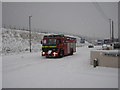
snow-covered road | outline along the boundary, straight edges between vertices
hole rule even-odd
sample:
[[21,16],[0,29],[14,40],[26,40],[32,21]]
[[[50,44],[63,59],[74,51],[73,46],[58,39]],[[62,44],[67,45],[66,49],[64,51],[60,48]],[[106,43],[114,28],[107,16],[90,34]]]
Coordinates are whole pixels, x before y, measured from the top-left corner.
[[117,88],[118,86],[118,69],[114,68],[100,67],[92,68],[94,67],[90,65],[90,49],[85,46],[86,47],[81,47],[77,48],[77,52],[73,55],[72,56],[68,56],[61,58],[57,58],[53,59],[51,58],[47,58],[41,57],[40,52],[26,53],[19,54],[13,55],[6,55],[8,56],[3,55],[2,61],[3,69],[3,78],[2,85],[3,83],[3,88]]

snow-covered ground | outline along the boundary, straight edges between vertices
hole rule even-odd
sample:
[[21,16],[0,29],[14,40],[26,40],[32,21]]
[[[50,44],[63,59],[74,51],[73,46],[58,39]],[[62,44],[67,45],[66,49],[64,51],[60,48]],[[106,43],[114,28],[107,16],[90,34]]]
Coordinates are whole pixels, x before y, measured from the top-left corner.
[[[90,51],[94,49],[94,48],[87,48],[87,46],[91,43],[85,42],[85,44],[80,44],[79,42],[80,38],[76,37],[77,39],[77,52],[72,56],[68,56],[61,58],[46,58],[42,57],[40,52],[41,46],[40,42],[44,34],[42,33],[37,33],[33,32],[32,35],[32,53],[29,53],[29,32],[27,31],[14,30],[8,29],[4,29],[4,27],[1,34],[0,32],[1,39],[0,37],[0,41],[2,39],[2,44],[0,47],[0,52],[4,53],[3,54],[0,58],[3,59],[0,61],[2,69],[0,72],[3,72],[2,82],[3,86],[3,88],[117,88],[118,86],[118,69],[114,68],[102,67],[92,68],[94,67],[90,65]],[[96,46],[95,45],[95,49],[99,49],[100,47],[101,46]]]
[[3,83],[3,88],[117,88],[118,86],[118,69],[116,68],[100,67],[92,68],[94,67],[90,65],[90,51],[94,49],[90,48],[87,48],[87,46],[83,46],[85,47],[79,47],[77,48],[77,52],[73,55],[72,56],[68,56],[61,58],[47,58],[41,57],[41,56],[40,52],[24,53],[11,55],[3,55],[3,63],[2,61],[3,69],[3,78],[2,85]]

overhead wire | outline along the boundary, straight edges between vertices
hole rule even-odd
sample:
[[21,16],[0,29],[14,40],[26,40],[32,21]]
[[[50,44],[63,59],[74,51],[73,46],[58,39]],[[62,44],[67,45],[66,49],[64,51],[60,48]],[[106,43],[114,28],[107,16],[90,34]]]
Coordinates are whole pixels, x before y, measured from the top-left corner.
[[107,16],[101,7],[98,3],[99,2],[92,2],[95,7],[99,12],[103,19],[108,22],[110,18]]
[[[94,6],[99,12],[101,16],[105,21],[109,22],[111,20],[109,19],[114,20],[112,19],[105,14],[104,10],[103,10],[99,4],[99,3],[94,1],[94,2],[91,3],[94,5]],[[114,24],[118,24],[119,23],[114,21]]]

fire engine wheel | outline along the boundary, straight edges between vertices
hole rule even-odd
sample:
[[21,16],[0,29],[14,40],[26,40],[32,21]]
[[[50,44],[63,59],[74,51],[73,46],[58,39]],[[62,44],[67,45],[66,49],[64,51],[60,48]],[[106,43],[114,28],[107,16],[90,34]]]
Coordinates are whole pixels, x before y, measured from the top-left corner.
[[60,51],[59,56],[61,59],[64,55],[64,52],[62,51]]
[[70,55],[73,55],[73,51],[72,49]]

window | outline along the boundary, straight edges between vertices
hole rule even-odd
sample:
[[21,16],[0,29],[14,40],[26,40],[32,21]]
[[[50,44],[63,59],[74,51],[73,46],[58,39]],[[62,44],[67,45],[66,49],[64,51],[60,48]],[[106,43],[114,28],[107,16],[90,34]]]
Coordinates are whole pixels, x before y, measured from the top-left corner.
[[43,45],[55,45],[56,43],[56,39],[44,39],[43,41]]

